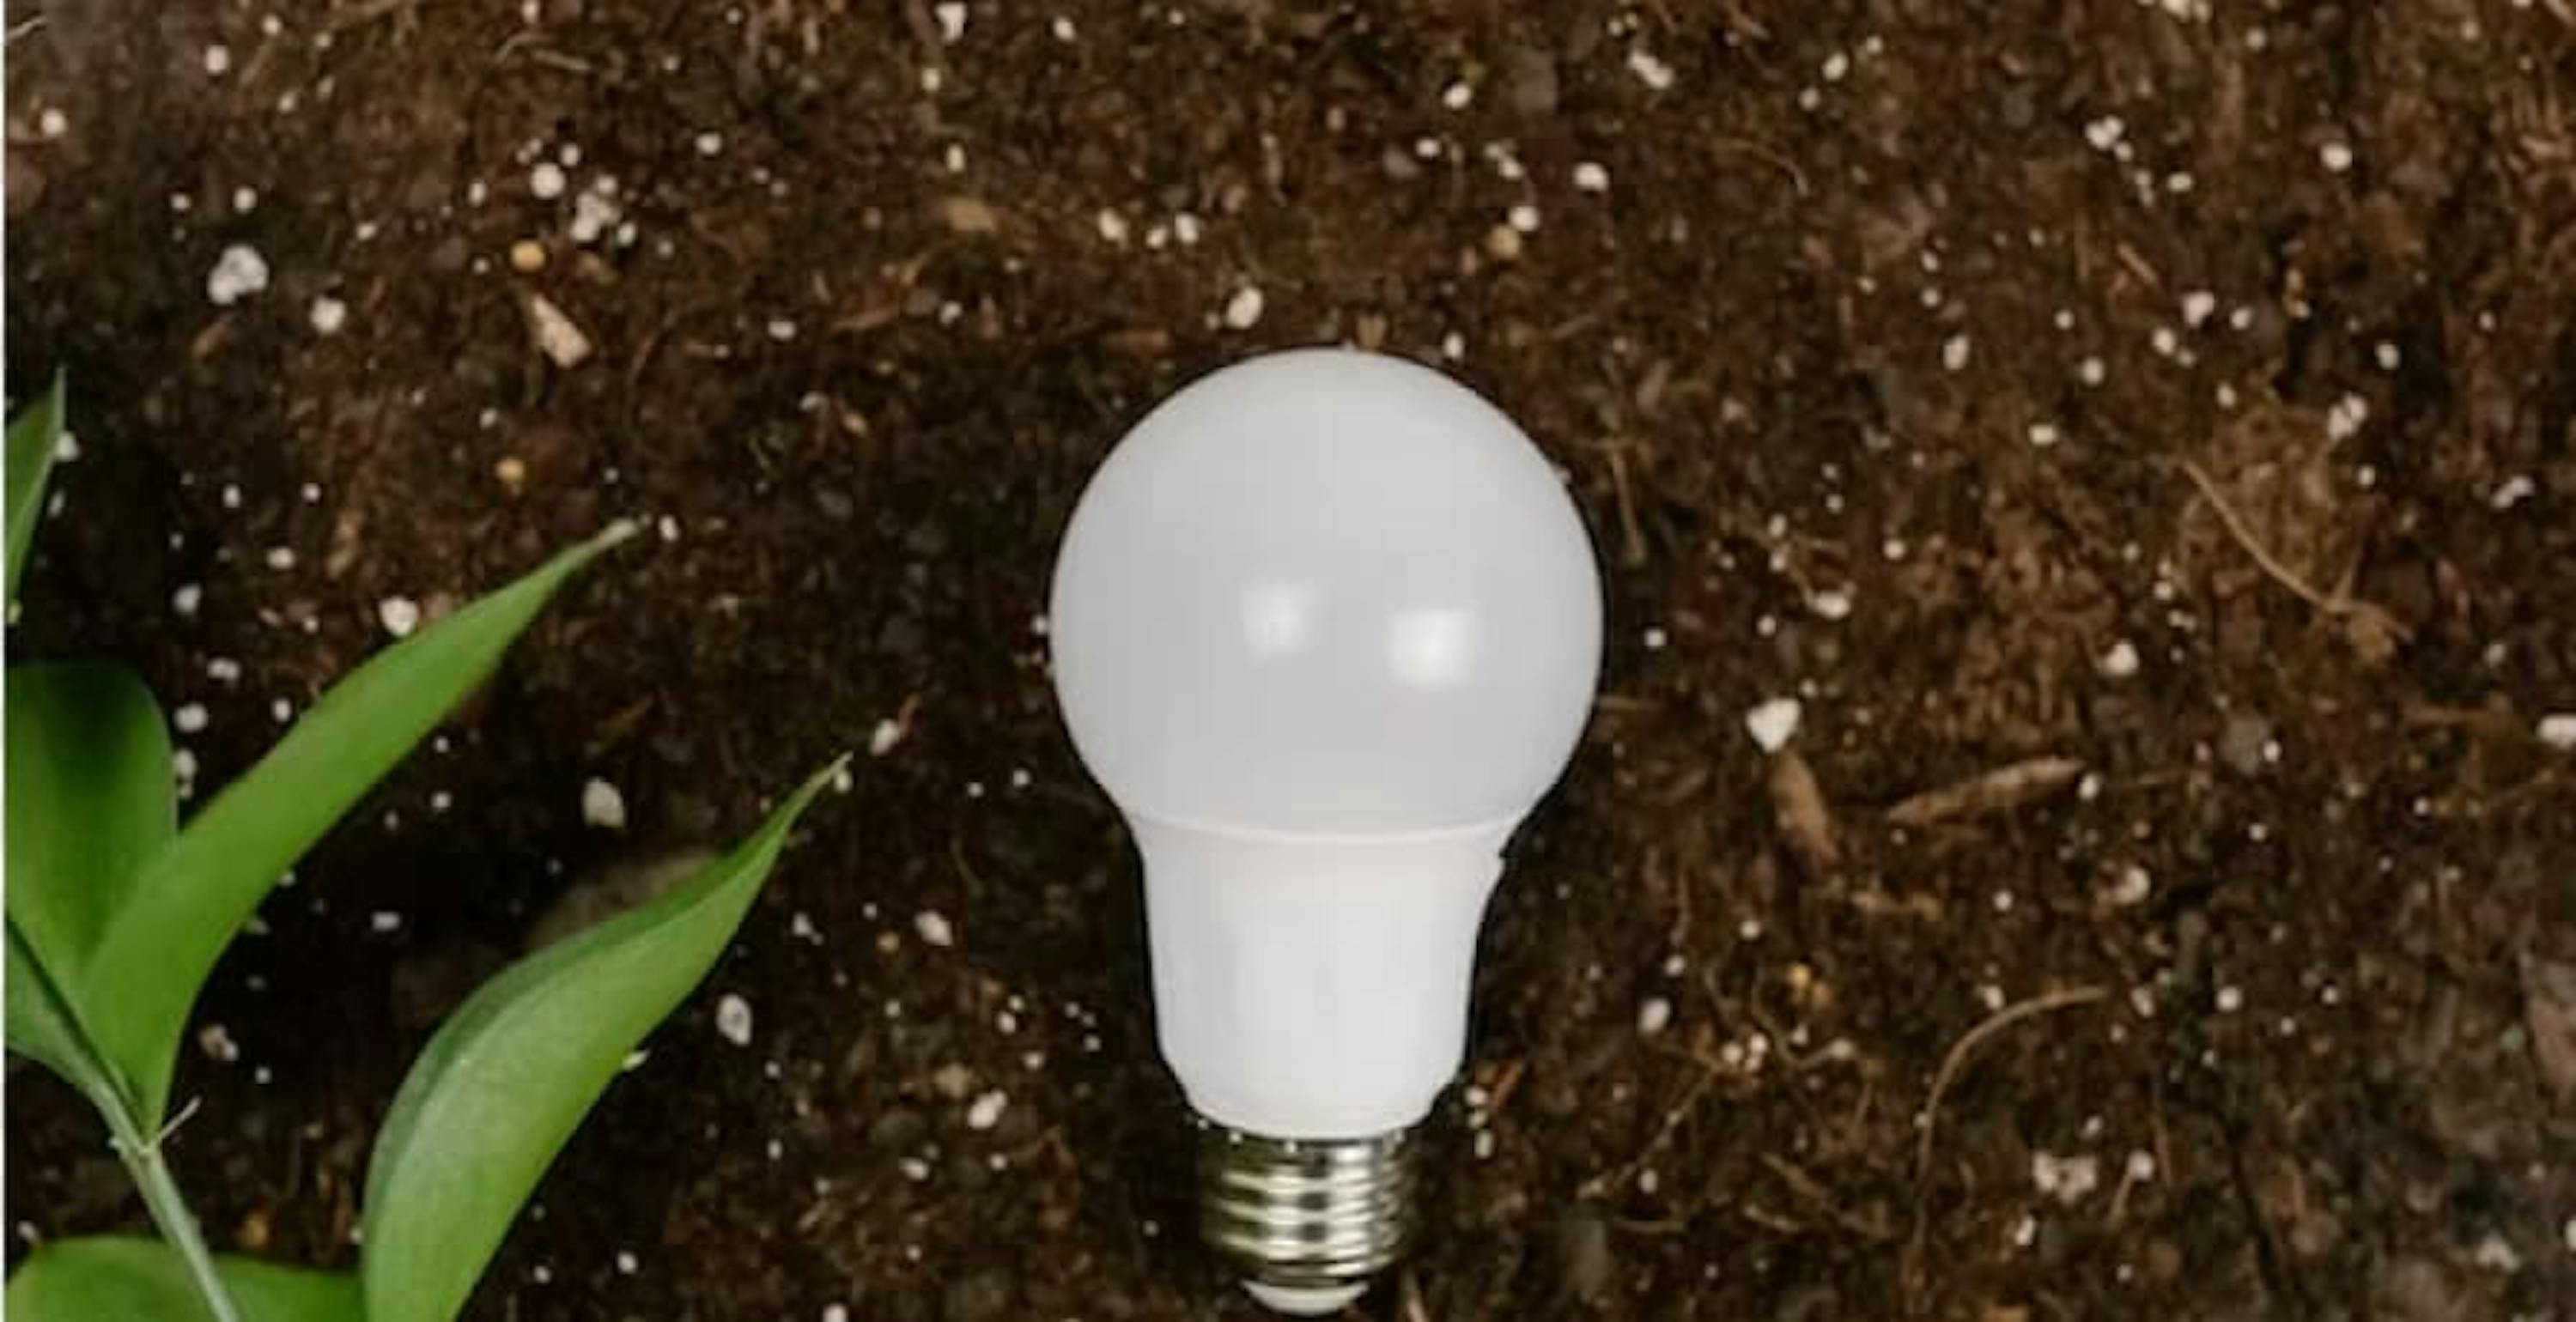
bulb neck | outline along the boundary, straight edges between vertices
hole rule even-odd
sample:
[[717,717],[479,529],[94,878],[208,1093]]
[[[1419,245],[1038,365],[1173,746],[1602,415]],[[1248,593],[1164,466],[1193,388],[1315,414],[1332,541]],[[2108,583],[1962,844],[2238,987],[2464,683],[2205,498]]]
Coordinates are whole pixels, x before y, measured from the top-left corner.
[[1200,1119],[1197,1123],[1199,1222],[1202,1238],[1241,1274],[1248,1292],[1273,1310],[1301,1316],[1336,1312],[1364,1291],[1368,1280],[1403,1255],[1415,1225],[1416,1143],[1405,1128],[1357,1139],[1298,1140],[1249,1133]]
[[1131,815],[1142,858],[1158,1040],[1194,1111],[1220,1126],[1250,1134],[1300,1140],[1366,1140],[1411,1127],[1425,1116],[1463,1061],[1475,950],[1484,908],[1501,868],[1499,849],[1510,824],[1400,837],[1313,837],[1254,835],[1178,826]]

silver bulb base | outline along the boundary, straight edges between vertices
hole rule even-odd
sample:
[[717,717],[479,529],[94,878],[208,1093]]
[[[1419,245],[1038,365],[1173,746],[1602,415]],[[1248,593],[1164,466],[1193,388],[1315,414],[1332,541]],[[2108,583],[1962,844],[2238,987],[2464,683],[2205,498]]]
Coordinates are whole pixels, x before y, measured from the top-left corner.
[[1200,1119],[1197,1170],[1200,1232],[1203,1240],[1242,1275],[1247,1291],[1278,1312],[1319,1314],[1336,1311],[1363,1292],[1370,1278],[1400,1258],[1412,1240],[1416,1217],[1417,1147],[1409,1128],[1360,1139],[1288,1139],[1245,1132]]

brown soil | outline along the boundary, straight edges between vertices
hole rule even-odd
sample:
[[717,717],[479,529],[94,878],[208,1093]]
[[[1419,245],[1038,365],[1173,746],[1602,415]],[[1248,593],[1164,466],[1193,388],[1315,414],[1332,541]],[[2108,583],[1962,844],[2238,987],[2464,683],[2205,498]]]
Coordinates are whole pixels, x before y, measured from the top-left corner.
[[[344,1264],[368,1136],[433,1016],[572,882],[616,858],[743,829],[765,796],[891,718],[904,737],[820,810],[726,961],[567,1150],[474,1306],[487,1318],[1164,1318],[1253,1315],[1188,1240],[1176,1098],[1153,1052],[1131,857],[1059,733],[1032,624],[1069,502],[1121,428],[1194,373],[1265,347],[1344,338],[1438,361],[1493,396],[1567,468],[1603,551],[1615,624],[1602,707],[1563,791],[1534,822],[1489,928],[1473,1050],[1477,1102],[1443,1109],[1428,1243],[1367,1318],[2570,1318],[2576,1283],[2576,763],[2535,736],[2576,685],[2576,15],[2566,3],[2190,4],[1421,4],[972,4],[957,41],[944,7],[816,1],[157,5],[14,6],[8,60],[9,382],[69,371],[79,434],[11,654],[120,658],[212,722],[186,740],[209,787],[246,765],[295,705],[381,642],[380,600],[460,601],[620,514],[660,521],[546,616],[495,693],[322,849],[221,968],[201,1010],[240,1058],[188,1050],[178,1161],[220,1240],[284,1258]],[[8,1214],[22,1239],[141,1225],[92,1124],[64,1090],[21,1070],[10,1089]],[[524,302],[542,294],[597,346],[567,371],[532,347]],[[219,309],[206,282],[227,244],[261,253],[269,287]],[[1794,756],[1766,766],[1744,713],[1798,695]],[[579,791],[595,775],[623,787],[631,829],[586,828]],[[602,171],[620,215],[585,248],[568,227]],[[578,146],[562,198],[535,198],[532,161]],[[723,993],[756,1010],[748,1049],[712,1026]],[[965,1097],[1006,1091],[1001,1125],[969,1130]],[[1219,316],[1245,286],[1265,305],[1248,331]]]

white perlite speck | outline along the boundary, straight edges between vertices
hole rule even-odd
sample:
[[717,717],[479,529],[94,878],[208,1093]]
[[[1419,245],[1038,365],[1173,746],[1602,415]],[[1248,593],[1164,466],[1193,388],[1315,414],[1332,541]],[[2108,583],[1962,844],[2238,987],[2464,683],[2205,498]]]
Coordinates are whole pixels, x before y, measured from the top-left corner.
[[260,292],[267,287],[270,275],[269,267],[260,253],[248,245],[235,244],[225,248],[207,277],[206,290],[210,302],[219,307],[229,306],[241,299]]
[[2109,898],[2116,906],[2131,907],[2144,902],[2152,892],[2151,876],[2145,868],[2134,864],[2125,868],[2109,892]]
[[1671,66],[1645,49],[1631,50],[1627,58],[1627,66],[1635,77],[1651,90],[1660,92],[1669,89],[1675,82],[1675,73]]
[[172,597],[172,610],[183,618],[196,616],[202,602],[203,590],[201,586],[193,583],[183,585],[174,591]]
[[550,160],[539,163],[532,168],[528,181],[531,194],[539,200],[553,200],[562,196],[568,186],[568,179],[563,168]]
[[914,922],[915,929],[922,941],[933,947],[944,948],[953,946],[955,937],[952,924],[944,915],[934,910],[925,910],[916,915]]
[[2329,141],[2319,148],[2319,160],[2329,172],[2340,174],[2349,170],[2354,163],[2354,151],[2349,145],[2340,141]]
[[1007,1107],[1008,1101],[1006,1094],[998,1089],[984,1092],[973,1100],[966,1113],[966,1123],[971,1130],[983,1131],[992,1129],[998,1122]]
[[1802,706],[1796,698],[1781,697],[1768,700],[1748,710],[1744,718],[1745,728],[1752,739],[1767,753],[1776,752],[1787,744],[1798,728],[1802,717]]
[[2560,712],[2543,715],[2535,726],[2537,737],[2546,745],[2560,752],[2576,751],[2576,712]]
[[1572,184],[1580,191],[1596,194],[1606,192],[1610,185],[1610,177],[1606,167],[1597,162],[1587,161],[1576,164],[1572,172]]
[[2046,449],[2054,446],[2063,438],[2060,430],[2055,424],[2047,422],[2036,422],[2029,425],[2027,432],[2028,442],[2035,448]]
[[1649,997],[1640,1005],[1637,1018],[1637,1029],[1641,1036],[1653,1036],[1662,1032],[1669,1026],[1673,1015],[1673,1006],[1666,997]]
[[1941,356],[1944,369],[1953,372],[1961,371],[1968,365],[1971,355],[1971,342],[1969,336],[1963,333],[1951,335],[1944,343]]
[[891,718],[879,720],[871,734],[868,749],[871,756],[882,757],[900,743],[905,733],[903,724]]
[[943,41],[949,44],[954,44],[961,40],[966,32],[969,16],[969,6],[957,0],[947,0],[934,6],[933,13],[940,27]]
[[309,311],[309,321],[312,328],[317,334],[328,337],[336,334],[346,326],[348,308],[343,300],[325,295],[314,298]]
[[2330,441],[2339,442],[2349,438],[2358,432],[2367,420],[2370,411],[2367,401],[2357,394],[2347,393],[2339,398],[2329,409],[2326,421],[2327,434]]
[[583,819],[586,825],[605,830],[624,830],[628,821],[626,805],[619,788],[604,779],[593,777],[582,787],[580,805]]
[[172,715],[172,724],[179,733],[190,734],[202,732],[209,726],[209,713],[203,705],[198,703],[188,703],[177,708]]
[[399,912],[388,910],[377,910],[370,914],[370,929],[377,934],[389,934],[397,931],[403,926],[403,917]]
[[2244,995],[2240,988],[2230,985],[2218,988],[2214,997],[2214,1007],[2221,1014],[2232,1014],[2241,1009],[2244,1001]]
[[228,48],[221,44],[210,44],[203,51],[203,67],[209,77],[222,77],[231,68],[231,54]]
[[420,607],[412,599],[402,596],[392,596],[384,599],[378,605],[378,619],[385,631],[396,639],[408,637],[419,625],[421,614]]
[[2031,1171],[2034,1187],[2043,1194],[2057,1198],[2061,1203],[2074,1204],[2099,1187],[2100,1161],[2089,1153],[2061,1158],[2040,1149],[2032,1153]]
[[752,1040],[754,1023],[752,1007],[741,995],[726,992],[719,1000],[715,1016],[715,1023],[718,1033],[727,1041],[737,1047],[747,1047]]
[[2140,657],[2134,645],[2126,639],[2116,641],[2099,662],[2102,673],[2110,678],[2127,678],[2136,674],[2140,666]]
[[2187,327],[2197,329],[2216,312],[2217,300],[2214,294],[2206,290],[2194,290],[2184,295],[2181,301],[2180,310]]
[[1223,322],[1229,329],[1248,330],[1259,322],[1264,312],[1264,295],[1257,286],[1246,285],[1240,288],[1230,297],[1223,310]]

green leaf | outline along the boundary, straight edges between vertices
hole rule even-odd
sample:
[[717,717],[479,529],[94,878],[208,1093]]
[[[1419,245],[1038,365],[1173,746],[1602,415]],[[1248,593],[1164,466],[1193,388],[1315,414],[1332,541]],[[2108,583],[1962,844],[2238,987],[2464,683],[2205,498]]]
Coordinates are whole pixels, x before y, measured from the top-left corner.
[[[205,1322],[214,1315],[199,1298],[179,1255],[157,1240],[127,1237],[95,1237],[52,1242],[38,1246],[8,1282],[5,1311],[12,1322]],[[245,1322],[364,1322],[360,1284],[355,1276],[227,1256],[214,1261]]]
[[134,1084],[141,1123],[150,1131],[163,1122],[175,1059],[192,1005],[223,948],[282,875],[460,702],[491,674],[508,646],[570,575],[634,532],[622,523],[369,661],[333,687],[268,755],[205,808],[145,869],[106,924],[72,991],[105,1057]]
[[[161,1241],[98,1236],[98,1240],[59,1240],[37,1247],[8,1281],[9,1322],[101,1322],[203,1322],[214,1317],[188,1281],[188,1267]],[[331,1270],[315,1270],[245,1258],[217,1258],[213,1262],[242,1312],[242,1322],[363,1322],[357,1277]]]
[[801,813],[838,765],[807,782],[748,839],[678,887],[645,905],[547,948],[502,972],[459,1008],[422,1052],[400,1090],[376,1142],[365,1191],[363,1274],[370,1322],[451,1322],[543,1173],[637,1044],[701,980],[731,938]]
[[6,676],[6,912],[50,977],[66,985],[76,979],[93,945],[143,869],[177,832],[171,747],[160,709],[143,682],[122,668],[89,665],[42,665],[11,668]]
[[7,426],[5,451],[6,527],[5,597],[12,601],[42,512],[47,478],[57,452],[65,411],[65,382],[58,373],[44,397],[29,406]]
[[13,920],[7,923],[5,1029],[8,1047],[38,1061],[77,1088],[102,1112],[118,1104],[121,1089],[79,1025],[78,1020]]

